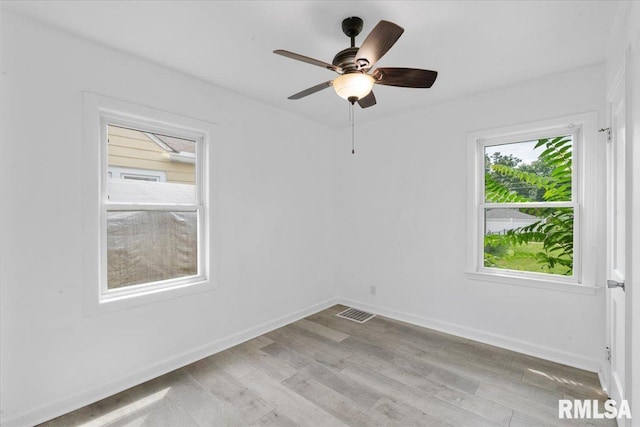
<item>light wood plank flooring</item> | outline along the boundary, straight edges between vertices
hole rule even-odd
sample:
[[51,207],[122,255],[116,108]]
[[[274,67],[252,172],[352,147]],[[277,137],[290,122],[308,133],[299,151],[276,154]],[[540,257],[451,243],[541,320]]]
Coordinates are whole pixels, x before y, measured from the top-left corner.
[[96,403],[48,422],[44,426],[285,426],[493,426],[616,425],[612,420],[558,420],[558,400],[562,398],[607,400],[595,374],[378,316],[363,325],[334,316],[347,307],[335,306],[326,310]]

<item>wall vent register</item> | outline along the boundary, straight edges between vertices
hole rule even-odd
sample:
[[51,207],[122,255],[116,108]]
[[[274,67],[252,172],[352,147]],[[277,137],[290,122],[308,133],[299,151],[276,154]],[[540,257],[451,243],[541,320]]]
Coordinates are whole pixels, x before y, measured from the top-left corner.
[[339,317],[357,322],[358,323],[364,323],[376,316],[370,313],[353,308],[349,308],[335,315]]

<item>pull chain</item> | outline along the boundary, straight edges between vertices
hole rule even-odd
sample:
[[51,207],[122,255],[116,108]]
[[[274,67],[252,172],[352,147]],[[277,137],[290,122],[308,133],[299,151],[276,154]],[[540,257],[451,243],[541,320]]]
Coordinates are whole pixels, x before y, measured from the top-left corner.
[[350,104],[350,112],[352,136],[352,154],[355,154],[354,142],[355,140],[355,119],[354,108],[354,104]]

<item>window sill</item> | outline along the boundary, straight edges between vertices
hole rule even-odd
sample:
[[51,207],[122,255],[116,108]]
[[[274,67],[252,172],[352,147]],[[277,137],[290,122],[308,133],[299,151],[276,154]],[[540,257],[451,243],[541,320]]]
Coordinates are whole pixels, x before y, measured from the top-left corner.
[[160,288],[151,288],[139,292],[124,294],[98,295],[94,295],[85,307],[85,315],[90,317],[102,314],[119,311],[163,301],[169,300],[200,293],[212,291],[217,288],[212,281],[204,279],[200,281],[193,281],[178,285]]
[[581,284],[562,282],[564,281],[537,279],[526,277],[522,277],[505,274],[501,274],[472,271],[468,271],[464,273],[469,279],[481,281],[536,288],[556,291],[582,294],[594,296],[599,287]]

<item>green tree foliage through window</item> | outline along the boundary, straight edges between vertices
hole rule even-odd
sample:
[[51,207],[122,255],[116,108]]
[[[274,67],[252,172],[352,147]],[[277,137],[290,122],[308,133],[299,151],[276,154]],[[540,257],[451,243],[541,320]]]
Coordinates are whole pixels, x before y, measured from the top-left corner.
[[[534,219],[528,224],[505,230],[501,233],[485,232],[484,249],[484,263],[486,267],[493,267],[567,275],[573,275],[574,211],[573,207],[525,207],[519,206],[508,210],[523,217]],[[527,163],[512,154],[503,154],[495,151],[489,154],[485,151],[485,203],[503,204],[508,208],[510,203],[521,203],[568,202],[572,201],[572,137],[568,135],[541,139],[536,142],[533,148],[538,154],[537,159]],[[523,259],[529,259],[529,265],[518,262]],[[537,265],[534,269],[531,264],[531,260]]]

